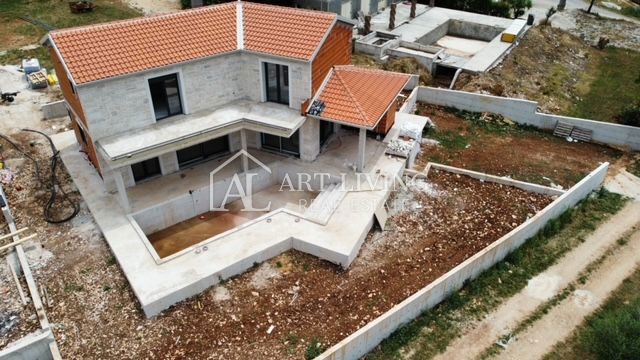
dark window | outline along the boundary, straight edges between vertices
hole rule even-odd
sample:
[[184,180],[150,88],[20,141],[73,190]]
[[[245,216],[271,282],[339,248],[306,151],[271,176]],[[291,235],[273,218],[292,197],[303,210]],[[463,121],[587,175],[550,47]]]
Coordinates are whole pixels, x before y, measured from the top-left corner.
[[184,149],[177,151],[178,162],[180,167],[183,167],[203,160],[213,156],[229,152],[229,145],[228,136],[224,136],[219,138],[218,138],[194,145]]
[[272,150],[278,152],[292,155],[299,156],[299,134],[297,130],[292,136],[288,138],[284,137],[279,137],[274,135],[266,134],[262,133],[262,147],[266,149]]
[[288,66],[269,63],[264,63],[265,78],[267,101],[289,105],[289,89],[288,70]]
[[334,123],[326,121],[320,120],[320,146],[324,145],[331,135],[333,134],[334,130]]
[[175,74],[164,76],[148,80],[154,109],[156,120],[160,120],[168,117],[182,113],[182,108],[177,75]]
[[134,178],[136,182],[152,177],[161,173],[160,164],[158,158],[153,158],[131,165]]

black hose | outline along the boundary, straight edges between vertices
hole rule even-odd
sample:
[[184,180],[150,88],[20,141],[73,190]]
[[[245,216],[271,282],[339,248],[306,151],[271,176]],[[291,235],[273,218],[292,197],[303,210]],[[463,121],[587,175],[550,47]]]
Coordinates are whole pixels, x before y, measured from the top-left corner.
[[[22,131],[36,133],[45,137],[48,141],[50,145],[52,153],[50,160],[51,171],[49,187],[50,189],[50,194],[49,199],[44,208],[44,218],[48,223],[57,224],[66,222],[72,219],[79,213],[80,207],[78,203],[71,200],[69,196],[58,182],[57,175],[56,176],[58,163],[60,159],[59,152],[56,148],[51,138],[46,134],[38,130],[26,129],[22,129]],[[52,210],[58,198],[58,189],[62,195],[60,198],[67,203],[73,208],[73,212],[68,216],[61,219],[55,219],[52,214]]]

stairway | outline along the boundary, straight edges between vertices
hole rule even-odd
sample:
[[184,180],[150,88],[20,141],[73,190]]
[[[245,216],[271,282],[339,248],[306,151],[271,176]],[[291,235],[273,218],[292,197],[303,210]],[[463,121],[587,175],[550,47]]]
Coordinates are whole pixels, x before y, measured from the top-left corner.
[[334,212],[346,195],[346,191],[342,189],[341,183],[331,184],[316,197],[304,214],[306,219],[321,225],[326,225]]

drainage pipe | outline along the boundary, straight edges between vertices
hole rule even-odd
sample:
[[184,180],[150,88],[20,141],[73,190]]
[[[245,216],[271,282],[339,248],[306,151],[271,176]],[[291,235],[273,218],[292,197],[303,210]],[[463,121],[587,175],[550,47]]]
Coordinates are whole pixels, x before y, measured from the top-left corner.
[[460,68],[458,68],[455,73],[451,83],[449,87],[450,90],[453,89],[455,83],[459,75],[462,71],[462,69]]

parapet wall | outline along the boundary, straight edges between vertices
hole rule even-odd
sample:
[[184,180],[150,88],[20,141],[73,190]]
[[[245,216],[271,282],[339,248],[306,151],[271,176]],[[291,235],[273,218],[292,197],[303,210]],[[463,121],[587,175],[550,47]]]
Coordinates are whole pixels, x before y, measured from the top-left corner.
[[[415,318],[425,311],[433,307],[442,301],[452,293],[460,289],[466,281],[476,278],[484,271],[497,263],[537,233],[551,220],[559,216],[568,209],[572,207],[602,185],[608,170],[608,163],[604,163],[534,216],[495,242],[454,268],[385,313],[329,349],[319,356],[315,360],[353,360],[361,358],[373,349],[383,340],[389,336],[397,329]],[[485,181],[491,181],[495,178],[488,176]],[[446,171],[448,167],[438,167]]]
[[477,112],[488,112],[502,115],[517,123],[530,125],[543,129],[554,129],[559,121],[593,131],[593,141],[611,145],[628,147],[633,150],[640,150],[640,128],[629,126],[550,114],[541,113],[537,111],[538,103],[533,101],[452,90],[427,87],[419,87],[417,101],[443,106],[453,107],[462,110]]

